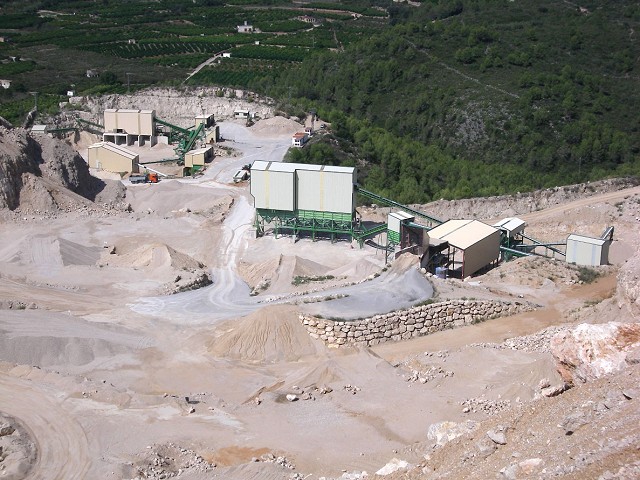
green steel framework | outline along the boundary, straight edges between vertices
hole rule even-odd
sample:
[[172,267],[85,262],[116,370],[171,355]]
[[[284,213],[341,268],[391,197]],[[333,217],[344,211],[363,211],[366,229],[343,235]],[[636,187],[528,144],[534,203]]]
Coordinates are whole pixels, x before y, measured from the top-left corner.
[[[400,244],[399,233],[388,230],[386,223],[367,229],[362,228],[361,224],[355,221],[355,214],[304,210],[287,211],[268,209],[256,209],[255,225],[257,237],[265,234],[265,225],[273,225],[275,237],[284,231],[289,231],[296,235],[300,232],[310,232],[314,241],[317,233],[330,233],[332,242],[336,240],[337,235],[347,235],[358,241],[361,248],[364,243],[365,239],[383,232],[387,232],[387,248]],[[416,214],[431,224],[441,224],[442,221],[419,211],[372,193],[354,185],[356,193],[384,204],[399,207],[409,212]],[[419,226],[428,229],[429,227]]]
[[287,211],[268,209],[256,209],[255,227],[257,236],[265,235],[265,225],[273,225],[275,237],[287,230],[295,235],[301,232],[309,232],[315,241],[317,233],[327,233],[331,235],[331,240],[336,241],[338,235],[347,235],[358,241],[361,247],[366,238],[386,230],[386,224],[379,225],[369,229],[363,229],[358,222],[354,221],[354,215],[346,213],[328,212],[305,210]]

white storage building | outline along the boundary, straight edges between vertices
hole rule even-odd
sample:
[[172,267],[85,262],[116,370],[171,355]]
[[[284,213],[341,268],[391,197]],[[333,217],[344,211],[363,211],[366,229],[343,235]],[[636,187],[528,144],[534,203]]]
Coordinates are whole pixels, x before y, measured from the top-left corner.
[[608,264],[608,259],[609,249],[612,239],[610,238],[596,238],[576,234],[572,234],[567,237],[566,252],[566,261],[577,265],[588,266],[596,266]]
[[255,209],[265,209],[299,213],[306,216],[327,212],[337,214],[344,218],[350,218],[355,208],[355,192],[353,186],[356,180],[356,169],[352,167],[329,166],[275,162],[257,161],[252,164],[250,190],[254,200]]

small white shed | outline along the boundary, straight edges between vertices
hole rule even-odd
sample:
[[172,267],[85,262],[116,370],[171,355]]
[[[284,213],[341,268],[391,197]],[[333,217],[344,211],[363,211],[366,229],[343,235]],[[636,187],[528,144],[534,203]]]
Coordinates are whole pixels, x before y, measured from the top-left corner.
[[608,259],[609,249],[612,239],[610,238],[597,238],[574,234],[570,234],[567,239],[566,254],[566,261],[577,265],[590,266],[608,265]]

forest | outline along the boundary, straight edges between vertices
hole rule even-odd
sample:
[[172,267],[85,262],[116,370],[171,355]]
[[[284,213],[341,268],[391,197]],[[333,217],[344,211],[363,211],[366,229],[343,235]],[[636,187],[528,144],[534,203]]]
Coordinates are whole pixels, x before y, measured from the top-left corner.
[[443,0],[426,2],[418,8],[399,5],[390,8],[390,27],[377,35],[350,45],[343,53],[329,52],[318,55],[276,78],[263,80],[259,88],[280,99],[287,93],[296,97],[300,110],[316,109],[323,119],[332,123],[333,139],[289,154],[292,161],[314,161],[324,154],[328,162],[359,165],[364,187],[404,202],[423,202],[441,198],[454,198],[509,193],[621,175],[640,174],[640,144],[638,107],[640,47],[636,37],[640,23],[640,6],[633,2],[587,2],[580,8],[563,1],[515,2],[496,0]]
[[[360,183],[366,188],[406,203],[516,192],[617,176],[640,175],[640,41],[640,3],[627,0],[584,0],[579,4],[562,0],[425,0],[407,3],[384,0],[347,0],[301,4],[286,0],[130,0],[9,0],[0,3],[0,36],[10,40],[0,43],[0,78],[12,80],[12,88],[0,91],[0,115],[19,123],[33,106],[32,92],[38,92],[39,111],[54,114],[70,87],[80,95],[132,92],[152,85],[182,86],[190,70],[210,56],[227,50],[232,57],[208,66],[189,79],[187,86],[210,85],[251,90],[275,98],[281,112],[301,117],[314,109],[330,127],[326,135],[317,136],[303,149],[290,151],[291,161],[358,165]],[[238,34],[236,25],[250,19],[262,33]],[[318,24],[310,26],[298,18],[312,8]],[[86,78],[87,68],[99,71],[99,77]]]

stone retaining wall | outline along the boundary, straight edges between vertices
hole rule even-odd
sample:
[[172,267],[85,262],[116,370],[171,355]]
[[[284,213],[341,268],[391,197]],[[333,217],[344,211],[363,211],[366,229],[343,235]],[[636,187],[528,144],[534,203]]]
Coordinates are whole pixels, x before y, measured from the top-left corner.
[[534,306],[517,302],[506,302],[486,300],[451,300],[443,302],[436,303],[353,321],[337,321],[317,318],[303,315],[300,319],[312,337],[321,339],[328,347],[334,347],[358,345],[371,346],[388,341],[396,341],[421,336],[448,329],[480,322],[492,318],[511,315],[521,312],[532,310]]

